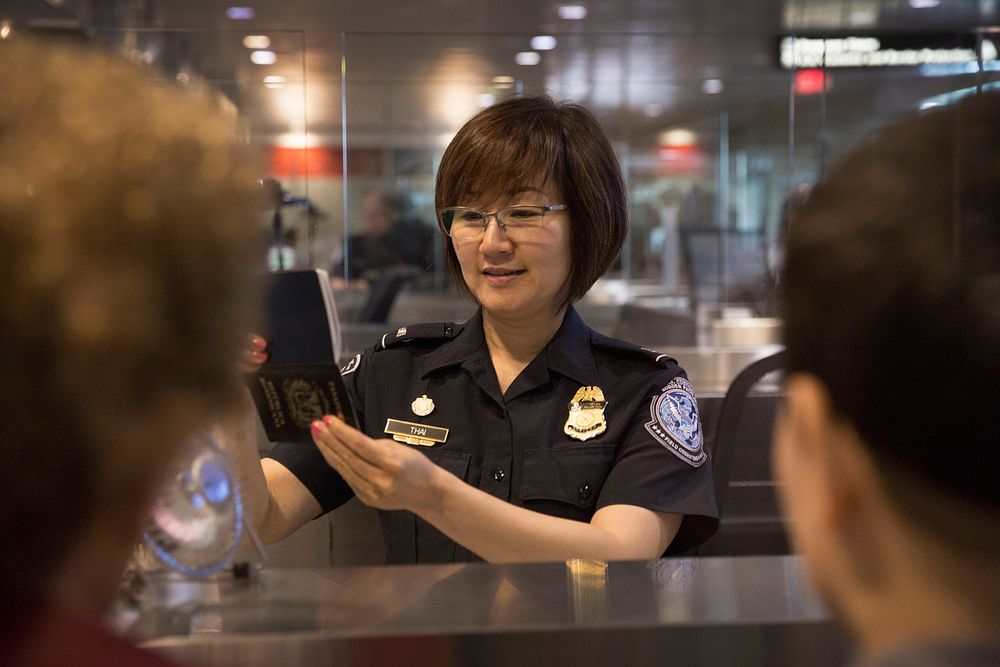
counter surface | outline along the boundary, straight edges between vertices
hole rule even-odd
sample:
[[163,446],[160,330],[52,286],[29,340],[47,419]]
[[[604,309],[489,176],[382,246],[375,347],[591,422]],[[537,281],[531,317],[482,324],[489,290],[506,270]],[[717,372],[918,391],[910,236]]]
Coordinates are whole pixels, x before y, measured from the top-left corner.
[[168,574],[149,578],[142,611],[131,630],[148,647],[191,664],[377,664],[399,659],[406,664],[521,664],[545,661],[552,664],[664,664],[665,651],[685,664],[798,664],[807,658],[812,666],[840,664],[848,647],[803,578],[797,556],[667,559],[648,562],[571,561],[564,563],[505,565],[471,564],[263,571],[246,582],[227,578],[211,582],[190,582]]

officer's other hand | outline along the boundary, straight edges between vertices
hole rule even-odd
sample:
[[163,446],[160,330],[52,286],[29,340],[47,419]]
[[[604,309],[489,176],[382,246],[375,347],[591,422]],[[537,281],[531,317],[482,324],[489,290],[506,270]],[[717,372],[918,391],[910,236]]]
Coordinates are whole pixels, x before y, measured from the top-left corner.
[[247,346],[243,351],[239,363],[239,370],[244,373],[251,373],[256,372],[267,359],[268,355],[266,351],[267,344],[263,337],[252,333],[248,338]]
[[311,431],[313,439],[326,460],[347,482],[361,501],[367,505],[386,510],[405,509],[416,512],[432,508],[434,504],[440,502],[438,481],[445,472],[418,451],[389,439],[375,440],[332,416],[326,416],[323,420],[313,422]]

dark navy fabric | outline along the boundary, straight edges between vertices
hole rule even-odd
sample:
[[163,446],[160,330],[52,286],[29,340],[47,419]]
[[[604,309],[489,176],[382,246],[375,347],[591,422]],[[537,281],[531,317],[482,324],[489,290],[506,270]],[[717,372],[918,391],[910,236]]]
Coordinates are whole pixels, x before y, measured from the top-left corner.
[[[679,553],[700,544],[714,533],[718,524],[710,461],[694,466],[651,434],[652,409],[661,393],[685,373],[673,359],[591,331],[571,307],[555,337],[502,394],[487,350],[480,313],[464,325],[443,324],[419,325],[390,331],[373,347],[348,364],[344,377],[363,429],[370,437],[383,438],[387,419],[396,419],[450,429],[446,443],[416,449],[467,483],[508,502],[553,516],[588,522],[598,508],[616,504],[637,505],[654,511],[686,515],[681,529],[666,553]],[[389,563],[430,563],[475,560],[475,556],[408,511],[381,512]],[[268,453],[298,477],[328,512],[348,500],[353,493],[313,445],[278,444]],[[600,386],[607,403],[604,415],[608,428],[595,438],[581,442],[563,433],[571,400],[582,386]],[[434,410],[423,418],[415,414],[410,404],[424,394],[434,401]]]

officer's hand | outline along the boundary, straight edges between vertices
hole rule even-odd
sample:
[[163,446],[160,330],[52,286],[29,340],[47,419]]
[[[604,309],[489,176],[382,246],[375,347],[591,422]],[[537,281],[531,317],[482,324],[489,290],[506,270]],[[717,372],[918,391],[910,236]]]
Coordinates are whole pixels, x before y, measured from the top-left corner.
[[267,343],[261,336],[255,334],[251,334],[248,339],[247,346],[243,351],[239,363],[239,371],[246,373],[251,373],[256,372],[267,359],[268,355],[266,351]]
[[345,424],[337,417],[327,416],[321,421],[313,422],[311,431],[313,439],[326,460],[344,479],[364,504],[382,509],[406,509],[417,513],[440,502],[438,479],[445,472],[429,460],[420,452],[388,439],[376,440]]

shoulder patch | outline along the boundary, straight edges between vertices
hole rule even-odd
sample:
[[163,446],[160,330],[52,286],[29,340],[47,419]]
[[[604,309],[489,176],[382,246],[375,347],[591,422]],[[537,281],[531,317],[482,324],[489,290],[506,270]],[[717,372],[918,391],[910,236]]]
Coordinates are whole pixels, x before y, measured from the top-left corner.
[[358,353],[340,370],[342,376],[350,374],[357,370],[360,365],[362,354]]
[[677,364],[676,360],[668,355],[624,341],[595,333],[592,336],[592,342],[596,347],[617,352],[638,360],[646,360],[661,367],[669,367]]
[[703,434],[693,388],[687,380],[681,377],[675,377],[652,400],[650,406],[651,421],[645,425],[646,430],[662,445],[681,459],[693,467],[700,467],[708,458],[703,446]]
[[386,332],[381,338],[378,348],[385,349],[413,341],[423,340],[427,341],[436,339],[445,340],[453,338],[462,330],[462,326],[447,322],[428,323],[404,326],[392,331]]

